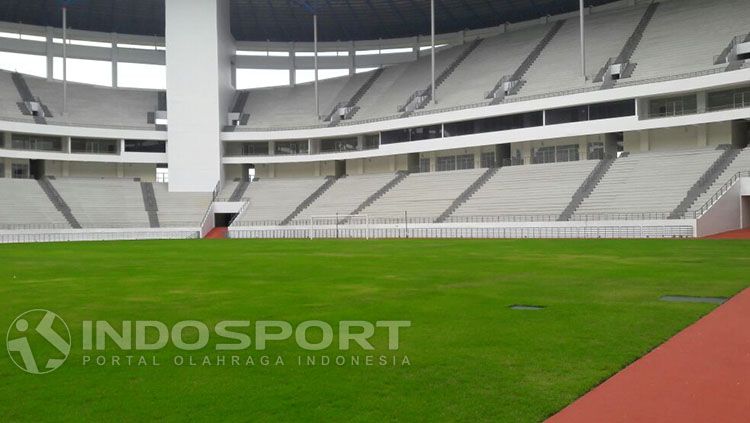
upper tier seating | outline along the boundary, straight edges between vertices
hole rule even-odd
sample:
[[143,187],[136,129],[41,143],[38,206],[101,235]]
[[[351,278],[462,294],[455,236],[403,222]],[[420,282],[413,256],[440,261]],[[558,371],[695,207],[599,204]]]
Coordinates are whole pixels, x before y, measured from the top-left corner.
[[12,79],[12,73],[4,71],[0,71],[0,117],[10,117],[19,118],[23,117],[16,103],[22,101],[16,89]]
[[212,193],[195,193],[173,192],[168,192],[168,185],[163,183],[154,183],[153,186],[158,208],[158,215],[160,227],[185,228],[199,227],[208,208],[212,201]]
[[139,183],[126,179],[96,179],[74,178],[62,178],[50,181],[68,205],[71,211],[83,228],[149,228],[149,221]]
[[262,179],[252,182],[247,191],[248,205],[242,215],[237,218],[237,226],[243,226],[252,225],[253,222],[274,224],[279,223],[286,218],[308,197],[324,184],[325,178],[320,177],[316,178],[284,179]]
[[484,101],[486,95],[502,77],[513,73],[544,36],[549,29],[551,25],[536,25],[529,28],[513,31],[503,35],[486,39],[456,70],[438,89],[437,98],[437,104],[428,104],[425,109],[435,109],[477,103]]
[[362,214],[374,217],[403,218],[405,211],[410,218],[423,218],[427,220],[433,220],[440,216],[452,203],[463,192],[484,173],[487,169],[472,169],[447,172],[417,173],[411,174],[371,205],[363,210]]
[[545,49],[524,78],[527,82],[518,95],[524,96],[542,94],[589,86],[594,83],[590,81],[604,65],[610,57],[616,57],[644,14],[645,5],[623,10],[603,12],[587,16],[585,20],[586,55],[587,61],[586,74],[591,77],[585,84],[581,72],[581,60],[578,52],[580,40],[579,18],[572,18],[565,22],[560,31]]
[[735,36],[750,33],[750,3],[746,0],[723,0],[715,1],[695,0],[665,1],[660,5],[652,21],[647,28],[641,41],[633,56],[632,61],[638,64],[633,76],[635,80],[705,70],[713,67],[714,56],[719,55]]
[[63,85],[60,81],[49,82],[45,79],[29,76],[25,76],[26,81],[33,95],[40,99],[42,103],[49,107],[54,117],[47,119],[48,124],[54,124],[60,122],[109,126],[120,126],[146,128],[154,128],[147,121],[147,113],[155,111],[157,104],[157,91],[100,87],[91,85],[68,83],[67,107],[65,116],[62,115],[63,105]]
[[472,196],[453,213],[452,217],[515,215],[528,215],[533,214],[559,216],[570,202],[573,195],[598,164],[597,159],[573,162],[503,167]]
[[[669,0],[661,2],[631,58],[636,65],[632,78],[619,83],[710,70],[721,71],[726,65],[713,65],[714,57],[720,54],[735,36],[750,33],[750,0]],[[636,5],[598,11],[586,17],[586,49],[588,82],[584,82],[580,72],[578,17],[570,17],[525,74],[526,83],[518,93],[520,97],[541,95],[581,88],[595,89],[600,85],[591,81],[610,57],[616,57],[643,16],[648,2],[640,0]],[[524,23],[522,28],[485,39],[454,71],[437,90],[437,104],[428,104],[425,109],[432,110],[486,102],[485,96],[503,76],[510,74],[519,66],[553,24]],[[30,91],[49,107],[54,117],[46,119],[48,124],[62,123],[145,128],[154,128],[147,122],[146,115],[157,107],[157,91],[131,89],[117,89],[70,83],[66,115],[62,116],[62,83],[25,75]],[[250,117],[245,128],[269,128],[326,125],[315,116],[314,84],[307,83],[291,87],[279,87],[249,90],[249,97],[244,110]],[[398,110],[415,91],[427,88],[430,83],[430,52],[425,50],[419,60],[386,67],[358,103],[360,110],[353,116],[354,121],[398,117]],[[348,100],[370,77],[370,72],[351,76],[320,81],[320,115],[327,116],[336,104]],[[20,100],[8,71],[0,71],[0,116],[24,120],[16,104]],[[437,50],[436,75],[463,52],[467,44]]]
[[394,174],[387,173],[385,174],[377,174],[350,176],[338,179],[327,191],[297,217],[294,221],[306,221],[312,216],[333,216],[337,214],[342,215],[350,214],[369,197],[396,177]]
[[[431,56],[426,53],[420,59],[406,64],[388,67],[375,82],[358,104],[361,108],[354,119],[361,120],[390,116],[398,114],[398,108],[405,105],[406,101],[415,91],[427,88],[430,83]],[[465,45],[436,51],[436,76],[448,66],[463,52]]]
[[692,211],[698,211],[725,183],[738,172],[746,172],[750,171],[750,148],[744,149],[718,178],[710,188],[698,198],[689,210]]
[[[315,92],[314,83],[306,83],[290,87],[279,87],[250,90],[244,113],[249,114],[248,127],[275,127],[313,125],[322,123],[316,118]],[[348,77],[335,78],[319,81],[320,109],[320,115],[325,116],[329,114],[337,103],[349,100],[372,74],[368,72]]]
[[0,178],[0,229],[27,228],[44,228],[48,227],[59,228],[71,228],[64,217],[55,207],[41,188],[36,180],[24,179],[14,179]]
[[708,149],[632,154],[626,157],[618,158],[588,198],[584,200],[574,215],[604,213],[670,213],[679,205],[690,189],[714,162],[719,158],[723,150]]

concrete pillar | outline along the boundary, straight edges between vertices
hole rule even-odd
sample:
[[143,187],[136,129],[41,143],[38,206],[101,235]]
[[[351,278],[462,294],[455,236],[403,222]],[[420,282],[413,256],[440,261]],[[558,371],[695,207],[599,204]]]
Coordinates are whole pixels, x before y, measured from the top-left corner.
[[697,135],[697,147],[706,147],[708,144],[708,124],[699,124],[696,129]]
[[11,178],[12,176],[12,160],[9,158],[3,158],[4,168],[4,173],[3,177],[6,178]]
[[2,135],[2,140],[0,140],[0,144],[1,144],[3,148],[7,148],[7,149],[11,148],[12,133],[8,132],[4,132],[0,134]]
[[46,27],[46,77],[49,82],[53,81],[54,75],[54,53],[53,30],[51,27]]
[[116,33],[112,33],[111,41],[112,45],[111,52],[111,68],[112,87],[117,88],[118,86],[118,77],[119,49],[117,46],[118,41],[118,37]]
[[708,101],[707,96],[708,96],[707,92],[703,91],[697,93],[697,112],[699,113],[703,113],[707,112],[708,108],[707,101]]
[[530,142],[526,142],[521,144],[521,149],[522,157],[524,164],[524,165],[528,165],[532,164],[531,161],[531,144]]
[[295,43],[291,41],[289,49],[289,85],[292,87],[296,86],[296,50]]
[[481,153],[482,155],[481,147],[476,147],[474,153],[474,168],[480,168],[481,166]]
[[273,155],[275,155],[275,141],[269,141],[268,144],[268,154],[272,156]]
[[430,162],[429,171],[432,172],[436,172],[437,168],[437,152],[433,151],[429,153],[430,158]]
[[646,152],[650,151],[650,131],[648,130],[641,130],[640,132],[639,130],[640,142],[640,152]]
[[354,41],[353,40],[350,44],[348,52],[349,56],[349,74],[350,76],[356,74],[356,49]]
[[394,156],[390,156],[390,170],[391,172],[395,172],[397,169],[397,156],[393,155]]
[[67,136],[63,137],[62,138],[62,152],[68,154],[72,153],[71,152],[71,137]]
[[231,82],[231,59],[236,53],[236,46],[230,32],[229,0],[208,1],[200,0],[165,0],[166,28],[166,51],[168,106],[169,114],[168,137],[170,141],[167,145],[170,177],[169,190],[177,192],[211,192],[222,177],[220,131],[224,125],[234,92]]
[[[585,160],[587,159],[589,138],[586,136],[582,136],[580,137],[579,138],[579,160]],[[601,136],[596,136],[599,137]]]

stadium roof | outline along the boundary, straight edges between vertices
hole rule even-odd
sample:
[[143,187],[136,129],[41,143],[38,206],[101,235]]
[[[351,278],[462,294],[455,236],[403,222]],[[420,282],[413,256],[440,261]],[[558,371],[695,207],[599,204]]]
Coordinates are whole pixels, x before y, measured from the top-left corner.
[[[319,17],[319,35],[321,41],[341,41],[385,39],[407,37],[429,33],[430,0],[231,0],[232,32],[238,41],[312,41],[312,11],[316,9]],[[439,34],[495,26],[508,22],[516,22],[578,10],[578,0],[436,0],[436,24]],[[69,6],[68,21],[71,28],[90,31],[159,36],[164,34],[164,0],[68,0]],[[60,0],[0,0],[0,21],[59,27],[61,23]],[[586,6],[595,6],[616,1],[612,0],[586,0]]]

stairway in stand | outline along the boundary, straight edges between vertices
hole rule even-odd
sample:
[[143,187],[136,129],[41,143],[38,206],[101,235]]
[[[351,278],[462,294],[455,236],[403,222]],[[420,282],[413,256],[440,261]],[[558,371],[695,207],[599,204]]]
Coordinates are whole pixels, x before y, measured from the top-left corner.
[[213,229],[205,236],[204,240],[205,239],[225,239],[227,238],[228,228],[226,227],[217,227]]

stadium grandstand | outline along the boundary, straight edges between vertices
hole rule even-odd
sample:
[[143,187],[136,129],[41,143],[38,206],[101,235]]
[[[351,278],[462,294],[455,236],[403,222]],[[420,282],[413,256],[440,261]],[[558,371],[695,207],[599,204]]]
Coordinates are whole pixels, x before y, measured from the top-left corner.
[[536,238],[691,238],[750,227],[750,18],[748,0],[604,0],[418,1],[276,2],[152,0],[58,2],[3,0],[0,11],[0,242],[199,238],[220,227],[232,238]]

